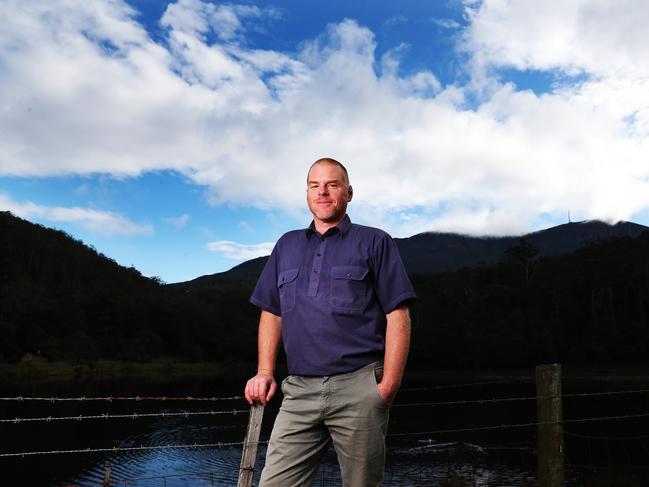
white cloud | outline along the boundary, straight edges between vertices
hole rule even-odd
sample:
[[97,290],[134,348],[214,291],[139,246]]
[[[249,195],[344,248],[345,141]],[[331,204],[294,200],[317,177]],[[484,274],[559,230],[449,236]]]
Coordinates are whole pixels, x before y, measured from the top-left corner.
[[397,15],[392,17],[391,17],[386,20],[383,22],[383,26],[387,28],[391,28],[402,25],[408,23],[408,18],[402,15]]
[[[369,223],[381,215],[380,225],[398,234],[416,221],[420,229],[460,230],[472,233],[516,232],[529,227],[539,214],[565,214],[568,209],[587,218],[626,219],[649,206],[649,62],[648,5],[642,1],[610,2],[595,0],[541,2],[484,0],[467,2],[467,23],[461,42],[475,77],[465,86],[442,86],[432,72],[399,75],[399,45],[384,56],[380,75],[375,70],[376,39],[370,30],[349,19],[331,25],[294,54],[246,48],[245,37],[249,23],[277,17],[272,11],[237,5],[219,6],[197,0],[182,0],[170,5],[162,20],[167,38],[163,44],[152,40],[125,4],[117,0],[70,0],[66,3],[6,0],[0,7],[5,26],[0,34],[0,174],[16,176],[107,173],[129,176],[152,170],[172,169],[209,188],[209,202],[292,210],[304,208],[304,176],[309,163],[325,154],[347,162],[356,194],[349,212]],[[546,70],[557,76],[557,87],[541,96],[498,80],[499,68]],[[405,221],[397,215],[413,213],[413,208],[423,208],[422,218]],[[476,86],[478,105],[468,107],[466,101],[476,97]]]
[[456,21],[452,19],[444,18],[439,19],[437,18],[433,18],[432,20],[434,24],[435,24],[445,29],[458,29],[461,25]]
[[149,224],[137,224],[122,215],[116,213],[85,208],[75,207],[58,207],[38,205],[32,202],[18,202],[8,195],[0,192],[0,207],[5,211],[9,211],[17,216],[27,219],[40,219],[57,223],[76,223],[88,231],[108,237],[117,236],[146,236],[153,235],[155,229]]
[[481,63],[525,69],[560,69],[570,74],[581,73],[597,76],[647,76],[649,72],[649,57],[645,56],[649,48],[649,31],[645,28],[649,20],[649,3],[642,0],[622,0],[614,2],[607,0],[547,0],[540,2],[525,0],[512,1],[486,0],[481,2],[469,2],[466,11],[471,24],[465,35],[466,49]]
[[270,255],[274,246],[274,242],[267,242],[256,244],[243,244],[232,241],[215,241],[207,244],[206,248],[211,251],[215,251],[220,253],[226,258],[237,261],[243,261],[252,259],[263,256]]
[[167,223],[173,226],[179,230],[185,227],[192,217],[188,214],[184,214],[177,217],[169,217],[162,219]]

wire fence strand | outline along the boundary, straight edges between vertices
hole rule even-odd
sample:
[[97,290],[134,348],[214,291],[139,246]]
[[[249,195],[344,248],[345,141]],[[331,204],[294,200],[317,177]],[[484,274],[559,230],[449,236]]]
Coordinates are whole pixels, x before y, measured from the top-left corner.
[[[100,453],[138,451],[174,449],[220,448],[236,446],[242,446],[247,442],[222,442],[202,444],[175,444],[148,446],[124,447],[92,448],[59,450],[33,451],[10,453],[0,453],[0,458],[7,457],[22,457],[42,455],[75,454]],[[262,444],[268,443],[267,441],[259,441],[253,443]]]
[[501,384],[530,381],[533,380],[533,376],[524,376],[522,377],[512,378],[490,381],[485,381],[465,383],[434,386],[427,386],[407,388],[400,389],[401,392],[436,390],[441,390],[476,386]]
[[400,437],[443,434],[465,432],[473,432],[503,429],[517,428],[534,427],[542,425],[553,425],[565,423],[573,423],[594,422],[625,419],[631,419],[649,417],[649,413],[634,414],[611,416],[588,418],[566,419],[562,421],[548,422],[535,422],[512,424],[506,424],[485,426],[462,428],[413,432],[388,434],[389,437]]
[[115,396],[93,397],[33,397],[17,396],[15,397],[0,397],[0,401],[26,402],[33,401],[52,402],[50,403],[61,402],[79,402],[102,401],[110,402],[117,401],[207,401],[211,402],[220,401],[242,400],[244,396],[212,397],[197,397],[187,396],[179,397],[157,396]]
[[0,419],[0,423],[11,423],[16,424],[26,422],[40,422],[93,420],[104,419],[130,419],[151,418],[162,417],[160,418],[177,417],[206,416],[211,416],[229,414],[233,415],[242,414],[249,414],[250,411],[242,409],[238,410],[234,410],[204,411],[193,411],[171,412],[149,413],[113,414],[84,415],[55,417],[57,416],[25,418]]

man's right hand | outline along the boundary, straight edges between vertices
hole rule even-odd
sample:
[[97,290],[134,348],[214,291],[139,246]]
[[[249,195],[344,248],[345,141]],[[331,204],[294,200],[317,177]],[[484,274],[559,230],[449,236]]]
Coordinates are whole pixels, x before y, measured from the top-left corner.
[[251,406],[254,402],[258,402],[265,406],[271,399],[274,395],[277,389],[277,384],[272,374],[264,372],[260,372],[252,378],[247,381],[244,393],[247,401]]

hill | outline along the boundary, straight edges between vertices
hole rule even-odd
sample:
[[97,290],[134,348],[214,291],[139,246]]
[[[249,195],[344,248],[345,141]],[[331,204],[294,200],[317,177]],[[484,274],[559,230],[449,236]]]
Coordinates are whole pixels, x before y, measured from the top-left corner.
[[597,220],[574,223],[568,223],[520,236],[488,237],[473,237],[449,233],[438,233],[430,232],[418,234],[409,238],[395,239],[407,269],[412,274],[427,274],[457,270],[463,268],[494,264],[502,260],[507,250],[519,244],[522,239],[537,250],[540,256],[558,255],[572,252],[592,242],[628,236],[638,236],[649,228],[638,224],[627,222],[620,222],[613,225]]
[[[649,233],[641,226],[627,223],[611,226],[596,221],[564,225],[525,236],[483,239],[445,234],[422,234],[399,241],[419,299],[412,310],[413,326],[412,363],[424,368],[530,367],[538,363],[553,361],[571,364],[647,364],[649,356]],[[172,285],[162,285],[159,280],[143,277],[135,268],[126,268],[63,232],[38,226],[7,213],[0,213],[0,362],[16,362],[26,353],[75,362],[109,358],[145,361],[160,356],[174,356],[192,360],[254,361],[256,356],[256,329],[259,311],[247,302],[265,257],[246,262],[230,271]]]
[[[134,268],[121,267],[116,262],[63,232],[36,225],[6,212],[0,212],[0,342],[0,361],[16,361],[26,353],[75,362],[104,358],[143,360],[163,355],[180,356],[191,359],[225,359],[240,346],[240,341],[254,340],[255,330],[254,309],[243,300],[243,306],[230,310],[227,305],[237,300],[226,292],[214,296],[207,302],[162,284],[159,280],[144,277]],[[249,323],[249,327],[233,331],[229,328],[232,320]]]
[[[503,259],[508,249],[519,244],[522,239],[535,248],[540,256],[558,255],[573,252],[587,244],[598,241],[628,236],[634,237],[649,229],[649,227],[629,222],[620,222],[613,225],[597,220],[565,224],[520,236],[486,237],[474,237],[452,233],[425,232],[410,237],[395,239],[406,268],[409,274],[428,274],[453,271],[468,267],[475,267],[495,264]],[[194,280],[173,284],[184,289],[193,291],[208,290],[219,282],[248,282],[257,279],[268,257],[260,257],[245,262],[225,272],[202,276]]]

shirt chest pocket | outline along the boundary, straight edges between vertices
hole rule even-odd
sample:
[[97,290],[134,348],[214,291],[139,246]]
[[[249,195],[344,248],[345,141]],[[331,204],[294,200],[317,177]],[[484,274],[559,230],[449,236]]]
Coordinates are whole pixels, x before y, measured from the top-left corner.
[[298,268],[280,272],[277,284],[279,290],[281,309],[282,313],[291,311],[294,308],[296,300],[296,293],[297,277],[299,272]]
[[369,281],[368,277],[369,269],[364,266],[336,266],[331,268],[331,304],[332,308],[342,311],[362,311],[365,307],[367,303],[369,294]]

